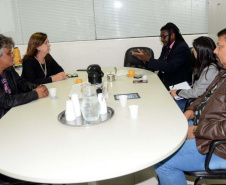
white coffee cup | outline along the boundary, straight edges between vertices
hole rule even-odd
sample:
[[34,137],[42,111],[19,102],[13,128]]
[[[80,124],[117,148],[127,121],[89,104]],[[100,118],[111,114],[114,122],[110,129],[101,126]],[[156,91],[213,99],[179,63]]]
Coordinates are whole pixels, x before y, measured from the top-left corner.
[[142,78],[143,80],[147,80],[147,75],[143,75]]
[[66,103],[66,107],[65,116],[67,121],[72,121],[76,119],[76,117],[73,104],[72,100],[67,100]]
[[82,116],[81,115],[80,105],[79,101],[78,94],[74,93],[71,95],[71,99],[73,104],[76,117]]
[[130,111],[130,115],[132,119],[136,119],[138,116],[138,112],[139,106],[137,105],[130,105],[129,108]]
[[56,98],[56,88],[50,88],[49,91],[51,98],[54,99]]
[[126,107],[127,101],[127,95],[120,95],[119,98],[121,107]]

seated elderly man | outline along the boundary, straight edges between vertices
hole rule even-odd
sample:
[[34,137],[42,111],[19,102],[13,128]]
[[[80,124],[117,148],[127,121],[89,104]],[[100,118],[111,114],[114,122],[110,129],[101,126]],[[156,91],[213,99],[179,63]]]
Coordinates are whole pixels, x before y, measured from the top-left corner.
[[29,83],[20,77],[16,71],[14,70],[13,65],[14,54],[12,52],[12,48],[14,45],[14,43],[12,39],[1,34],[0,35],[0,118],[1,118],[13,107],[31,102],[31,101],[48,96],[48,91],[46,87],[42,85],[38,86],[34,84],[30,83]]
[[[189,122],[189,126],[187,139],[181,148],[174,154],[165,160],[155,165],[154,167],[159,179],[161,185],[183,185],[187,184],[183,171],[200,171],[205,170],[205,162],[206,156],[209,151],[210,143],[214,140],[226,140],[226,71],[226,28],[218,33],[218,40],[217,47],[214,51],[222,65],[222,69],[207,89],[205,93],[198,98],[196,100],[188,109],[184,114]],[[226,144],[221,145],[217,146],[211,160],[210,165],[210,169],[226,169]]]

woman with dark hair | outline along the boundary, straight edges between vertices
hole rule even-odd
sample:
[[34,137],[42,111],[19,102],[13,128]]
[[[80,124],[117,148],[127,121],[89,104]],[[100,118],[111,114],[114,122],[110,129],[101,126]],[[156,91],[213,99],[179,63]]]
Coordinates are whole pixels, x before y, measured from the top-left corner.
[[190,52],[188,45],[187,45],[182,36],[179,29],[175,24],[171,23],[167,23],[167,24],[163,26],[160,30],[160,39],[163,45],[162,51],[160,57],[157,59],[151,58],[145,51],[138,49],[138,52],[132,52],[132,55],[144,62],[144,65],[146,69],[159,70],[158,75],[162,82],[169,91],[169,86],[171,86],[185,81],[189,81]]
[[29,81],[30,81],[37,84],[44,84],[58,81],[66,79],[67,77],[62,68],[52,57],[49,53],[50,49],[50,46],[48,38],[46,34],[44,33],[38,32],[33,34],[30,38],[28,43],[27,52],[24,57],[23,60],[23,66],[22,77]]
[[183,100],[176,100],[177,103],[183,112],[188,99],[192,98],[196,98],[204,93],[209,85],[217,75],[219,73],[219,69],[215,55],[213,51],[215,50],[216,46],[214,42],[211,38],[202,36],[198,38],[193,41],[193,50],[196,60],[194,72],[194,83],[191,89],[184,89],[174,90],[168,91],[171,93],[172,97],[178,96],[184,98]]

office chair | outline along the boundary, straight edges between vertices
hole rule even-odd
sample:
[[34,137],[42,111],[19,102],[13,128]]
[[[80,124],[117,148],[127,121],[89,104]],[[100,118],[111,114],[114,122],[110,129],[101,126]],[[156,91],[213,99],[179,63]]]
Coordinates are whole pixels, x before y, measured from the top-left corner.
[[12,178],[4,175],[2,174],[0,174],[0,185],[40,185],[43,183],[37,183],[29,182],[17,179]]
[[21,185],[25,183],[26,182],[17,179],[11,178],[2,174],[0,174],[0,185]]
[[222,144],[226,144],[226,140],[222,140],[218,141],[212,141],[209,152],[207,155],[205,163],[205,167],[206,171],[195,171],[187,172],[189,171],[183,172],[187,175],[192,176],[196,176],[197,178],[194,183],[194,185],[197,185],[200,180],[207,179],[226,179],[226,170],[212,170],[209,168],[209,164],[211,160],[212,155],[214,151],[217,146]]
[[143,61],[140,60],[136,57],[132,55],[132,51],[138,52],[137,48],[138,49],[139,49],[143,50],[148,53],[150,57],[154,58],[154,54],[152,50],[153,49],[151,49],[147,47],[134,47],[130,48],[126,51],[124,61],[124,67],[132,67],[145,69],[145,67]]

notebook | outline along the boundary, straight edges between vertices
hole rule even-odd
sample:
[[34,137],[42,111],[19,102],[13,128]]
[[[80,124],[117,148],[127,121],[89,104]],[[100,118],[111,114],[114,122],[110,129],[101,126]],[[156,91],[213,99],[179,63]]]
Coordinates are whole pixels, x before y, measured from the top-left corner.
[[[169,90],[180,89],[191,89],[191,88],[187,81],[183,82],[180,83],[169,87],[171,89]],[[179,96],[175,96],[174,99],[178,100],[185,99]]]

